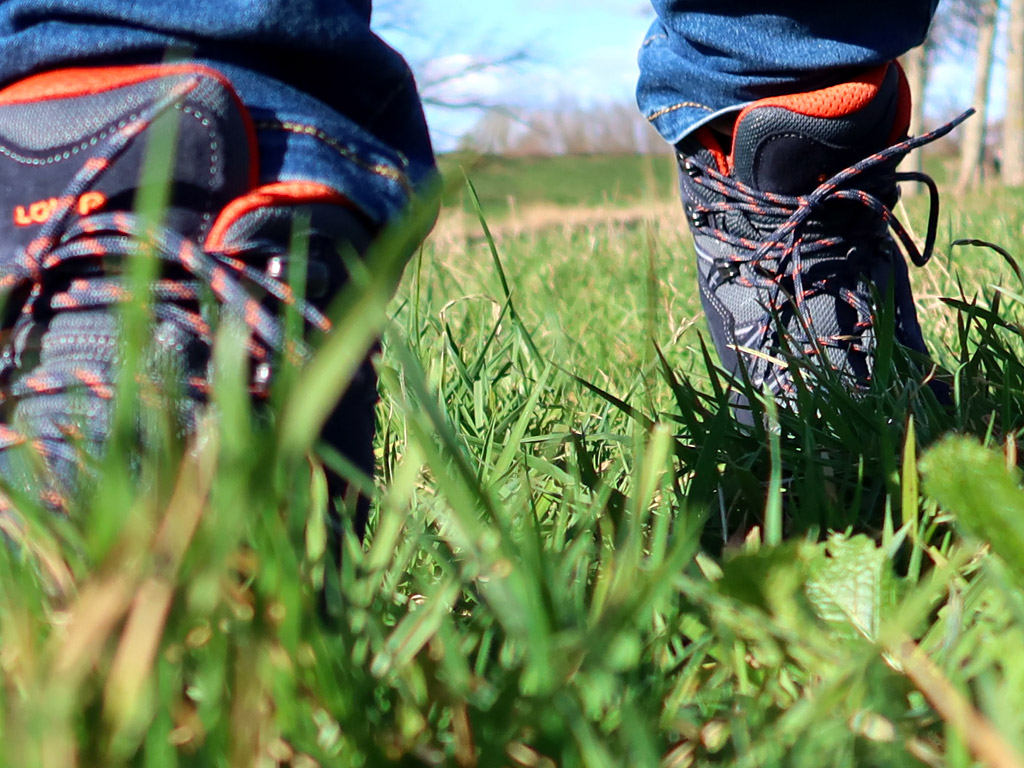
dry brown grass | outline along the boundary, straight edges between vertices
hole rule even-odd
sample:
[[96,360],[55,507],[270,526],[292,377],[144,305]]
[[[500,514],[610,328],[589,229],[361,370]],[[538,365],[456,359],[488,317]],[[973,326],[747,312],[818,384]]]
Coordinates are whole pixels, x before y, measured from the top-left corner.
[[[656,222],[661,226],[678,226],[681,232],[686,229],[678,201],[659,201],[629,206],[562,206],[546,204],[535,204],[521,209],[511,205],[506,216],[488,218],[488,227],[493,237],[498,241],[527,234],[562,230],[566,234],[593,226],[628,225],[644,222]],[[441,214],[431,236],[436,245],[442,247],[452,244],[478,241],[485,238],[482,228],[476,216],[457,209],[445,209]]]

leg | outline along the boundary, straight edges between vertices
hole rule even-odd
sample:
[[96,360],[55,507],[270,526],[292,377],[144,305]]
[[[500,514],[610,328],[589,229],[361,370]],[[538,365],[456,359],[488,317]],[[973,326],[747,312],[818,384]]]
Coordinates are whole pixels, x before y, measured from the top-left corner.
[[848,73],[885,64],[923,41],[938,0],[841,0],[829,3],[814,3],[807,0],[783,0],[769,4],[751,0],[652,0],[658,16],[639,52],[640,77],[637,94],[640,110],[669,143],[673,144],[720,112],[737,110],[744,104],[766,97],[811,91],[842,82]]
[[[794,390],[790,366],[797,356],[820,372],[831,368],[854,391],[871,386],[877,344],[875,296],[893,300],[896,340],[913,354],[927,356],[910,289],[906,264],[889,231],[897,195],[896,164],[913,146],[905,143],[910,111],[910,94],[899,66],[887,60],[922,38],[934,4],[927,2],[896,4],[885,16],[908,19],[904,27],[887,25],[882,39],[871,41],[878,30],[859,27],[857,19],[878,19],[857,3],[850,14],[838,14],[835,7],[795,3],[800,12],[741,16],[682,11],[679,2],[657,6],[663,15],[641,53],[640,102],[663,135],[675,144],[680,162],[683,203],[696,244],[701,296],[715,345],[726,368],[784,399]],[[922,252],[902,235],[903,248],[919,266],[930,257],[931,237]],[[751,420],[744,394],[733,395],[740,419]]]
[[[0,4],[0,101],[0,173],[25,209],[22,221],[0,220],[7,252],[0,254],[0,272],[20,296],[38,292],[32,301],[6,307],[13,339],[0,358],[5,392],[5,419],[23,432],[10,432],[11,443],[37,437],[63,495],[74,492],[77,467],[66,436],[77,431],[91,452],[102,453],[107,436],[118,365],[117,288],[122,265],[141,236],[133,212],[143,148],[158,121],[182,113],[166,230],[160,233],[165,293],[155,301],[157,324],[149,353],[158,367],[175,371],[185,398],[183,421],[188,425],[207,396],[209,343],[198,294],[211,289],[228,311],[245,318],[251,328],[255,394],[258,398],[282,342],[274,296],[287,297],[285,259],[295,217],[309,220],[310,302],[302,308],[311,327],[327,327],[320,313],[345,281],[338,241],[361,253],[377,230],[405,208],[414,189],[432,172],[433,159],[414,85],[404,61],[369,31],[369,2],[335,2],[325,11],[288,2],[244,3],[199,4],[165,0],[145,4],[48,0]],[[372,471],[374,377],[368,364],[329,422],[326,436],[357,466]],[[34,213],[31,201],[70,201]]]

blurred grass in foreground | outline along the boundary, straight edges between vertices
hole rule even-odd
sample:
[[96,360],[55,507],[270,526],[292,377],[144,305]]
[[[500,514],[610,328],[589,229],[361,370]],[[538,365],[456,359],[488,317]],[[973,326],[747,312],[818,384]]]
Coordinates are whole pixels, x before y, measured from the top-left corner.
[[[897,352],[870,397],[854,401],[833,381],[801,394],[801,417],[769,406],[769,428],[739,431],[723,403],[723,377],[702,345],[691,252],[675,218],[426,247],[413,259],[395,301],[386,305],[399,247],[383,249],[335,312],[341,324],[312,367],[283,377],[280,420],[251,412],[237,338],[221,338],[216,412],[178,466],[173,440],[158,441],[136,472],[125,453],[110,455],[95,491],[72,521],[28,511],[21,545],[0,554],[0,762],[14,766],[170,765],[743,766],[1020,766],[1024,750],[1024,501],[1016,468],[1024,419],[1023,288],[1001,257],[982,249],[948,248],[953,239],[981,237],[1015,249],[1024,219],[1021,195],[1007,191],[950,204],[935,263],[915,275],[927,334],[955,388],[956,408],[941,409]],[[320,460],[306,458],[316,421],[374,332],[385,326],[377,448],[380,475],[367,542],[348,536],[339,566],[328,547],[326,485]]]

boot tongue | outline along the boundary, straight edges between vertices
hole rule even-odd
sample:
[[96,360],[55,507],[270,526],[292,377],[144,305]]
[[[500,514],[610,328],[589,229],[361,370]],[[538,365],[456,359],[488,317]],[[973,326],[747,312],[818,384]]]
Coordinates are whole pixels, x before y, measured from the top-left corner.
[[76,203],[78,213],[136,212],[144,169],[152,151],[169,158],[169,181],[164,174],[153,183],[168,184],[168,203],[162,214],[163,224],[200,244],[221,209],[255,186],[257,168],[254,135],[250,117],[226,81],[215,72],[199,67],[183,65],[70,70],[47,73],[0,91],[0,144],[9,150],[0,157],[0,188],[9,190],[10,209],[0,212],[0,238],[9,245],[27,245],[49,218],[58,198],[87,161],[102,154],[112,134],[136,122],[142,113],[178,88],[186,92],[140,133]]
[[900,73],[896,66],[886,66],[865,74],[862,79],[813,92],[755,102],[740,113],[733,134],[732,163],[735,178],[761,191],[790,195],[808,194],[823,182],[845,168],[886,147],[904,131],[908,103],[902,91]]

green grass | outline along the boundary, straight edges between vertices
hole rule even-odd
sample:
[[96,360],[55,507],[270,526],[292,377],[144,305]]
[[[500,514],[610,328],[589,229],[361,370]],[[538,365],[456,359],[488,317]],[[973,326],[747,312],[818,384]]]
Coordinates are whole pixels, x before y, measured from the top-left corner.
[[[641,204],[653,199],[673,199],[676,188],[676,164],[670,152],[660,155],[572,155],[549,157],[531,157],[475,156],[453,153],[439,157],[439,167],[442,175],[457,182],[465,172],[473,178],[479,199],[491,218],[502,215],[512,205],[520,208],[536,204],[571,206],[619,206]],[[446,204],[473,212],[472,202],[463,185],[456,183],[450,189]]]
[[[509,157],[450,153],[438,156],[439,171],[450,182],[445,196],[445,206],[474,214],[471,197],[461,180],[466,173],[471,176],[479,199],[490,220],[501,219],[511,208],[521,209],[536,205],[582,207],[625,207],[642,205],[651,201],[677,201],[677,164],[671,152],[655,155],[582,155]],[[955,161],[949,157],[925,152],[925,169],[942,184],[947,181]]]
[[[935,263],[915,277],[929,339],[956,388],[956,408],[941,409],[897,352],[879,374],[877,391],[857,401],[828,379],[801,395],[801,417],[766,403],[770,428],[739,430],[722,400],[722,375],[704,348],[690,247],[676,221],[593,227],[457,245],[429,243],[415,254],[391,303],[398,245],[382,249],[336,311],[339,327],[309,369],[282,377],[277,420],[250,412],[237,342],[221,339],[216,411],[196,446],[184,453],[160,439],[137,466],[120,446],[105,460],[100,482],[69,521],[27,507],[21,545],[0,551],[0,760],[11,766],[387,766],[927,766],[1020,765],[1024,750],[1024,502],[1016,462],[1024,415],[1021,285],[999,256],[982,249],[949,248],[952,239],[979,236],[1014,248],[1024,223],[1024,200],[1019,193],[991,193],[948,205]],[[362,546],[348,535],[340,567],[327,551],[325,482],[320,462],[308,459],[319,420],[377,331],[384,330],[377,451],[380,470],[369,534]]]

